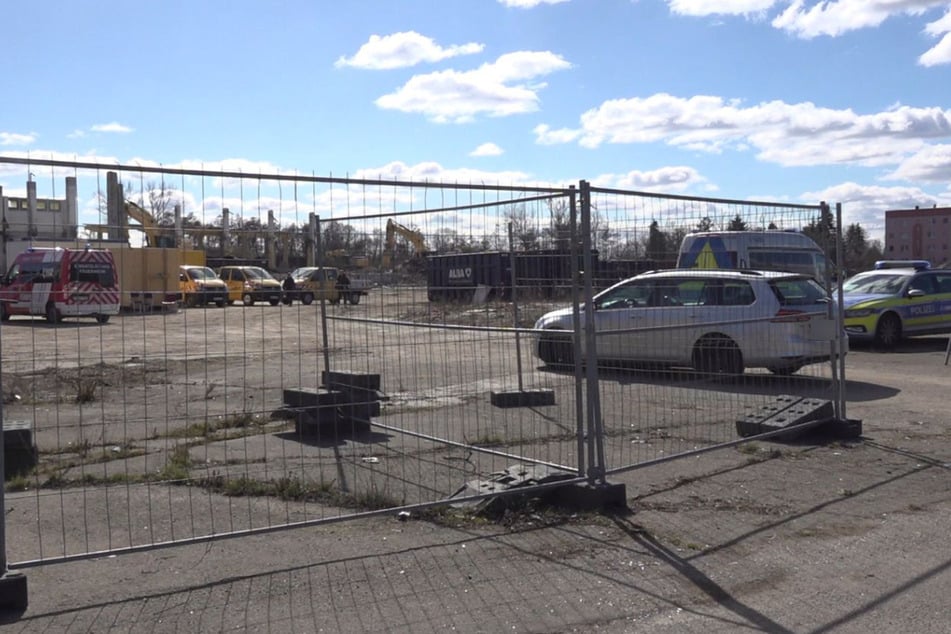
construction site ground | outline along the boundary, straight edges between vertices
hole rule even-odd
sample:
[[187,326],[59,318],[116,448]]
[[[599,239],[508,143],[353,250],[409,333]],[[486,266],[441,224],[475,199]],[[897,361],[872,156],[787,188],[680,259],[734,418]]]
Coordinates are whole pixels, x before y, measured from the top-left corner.
[[[951,580],[951,436],[946,394],[951,371],[944,363],[947,337],[913,339],[889,352],[854,345],[846,360],[848,417],[863,420],[863,437],[847,441],[818,433],[789,442],[759,441],[625,473],[610,480],[625,485],[628,511],[614,514],[584,513],[527,504],[491,519],[455,513],[433,517],[389,514],[264,534],[28,568],[29,606],[24,612],[3,614],[0,632],[195,632],[202,631],[303,632],[591,632],[947,632]],[[278,336],[271,309],[195,308],[228,317],[222,328]],[[35,352],[36,338],[21,333],[47,325],[15,319],[1,327],[4,360]],[[14,496],[6,497],[6,539],[15,553],[29,526]],[[111,356],[122,359],[151,356],[143,339],[130,335]],[[4,368],[4,392],[25,388],[25,363]],[[195,372],[190,354],[163,365],[162,372]],[[57,336],[63,359],[76,358],[77,336]],[[188,335],[166,328],[165,348],[188,345]],[[216,359],[216,350],[192,351],[196,357]],[[146,319],[169,320],[180,316],[154,315]],[[353,310],[373,310],[372,300]],[[221,353],[222,372],[229,355]]]

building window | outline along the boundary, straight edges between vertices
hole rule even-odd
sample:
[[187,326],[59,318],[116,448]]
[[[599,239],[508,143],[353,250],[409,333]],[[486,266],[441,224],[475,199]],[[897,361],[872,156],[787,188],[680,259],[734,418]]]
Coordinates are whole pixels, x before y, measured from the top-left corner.
[[36,204],[36,209],[40,211],[46,210],[46,201],[44,200],[38,200]]
[[8,208],[11,209],[18,209],[19,207],[19,201],[18,199],[10,198],[12,199],[8,199]]
[[49,201],[49,210],[52,211],[60,211],[61,208],[60,201],[56,200],[53,200]]

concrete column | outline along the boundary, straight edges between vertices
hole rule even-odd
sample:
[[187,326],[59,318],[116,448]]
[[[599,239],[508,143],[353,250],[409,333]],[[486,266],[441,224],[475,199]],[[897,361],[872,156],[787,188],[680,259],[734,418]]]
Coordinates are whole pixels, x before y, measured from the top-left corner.
[[27,181],[27,185],[28,227],[28,234],[31,238],[37,236],[36,217],[37,198],[36,193],[36,184],[32,179]]
[[7,203],[6,199],[3,195],[3,189],[0,185],[0,257],[2,257],[2,261],[0,261],[0,266],[5,274],[8,268],[6,248],[6,244],[8,240],[7,231],[8,233],[8,224],[6,216],[7,212]]
[[265,255],[269,270],[274,271],[276,268],[275,230],[275,218],[273,210],[268,210],[268,218],[267,227],[265,235]]
[[174,230],[176,247],[185,248],[184,234],[182,212],[181,205],[177,204],[174,207]]
[[221,256],[226,256],[229,250],[230,230],[230,210],[227,208],[223,208],[222,213],[221,249]]
[[78,234],[78,196],[77,179],[73,176],[68,176],[66,180],[65,209],[63,210],[64,218],[63,234],[65,238],[75,239]]
[[122,203],[117,173],[109,171],[106,176],[106,181],[107,233],[106,238],[112,240],[119,240],[121,232],[120,210],[124,211]]
[[309,213],[309,220],[308,233],[305,242],[306,264],[308,266],[316,266],[317,230],[317,216],[313,213]]

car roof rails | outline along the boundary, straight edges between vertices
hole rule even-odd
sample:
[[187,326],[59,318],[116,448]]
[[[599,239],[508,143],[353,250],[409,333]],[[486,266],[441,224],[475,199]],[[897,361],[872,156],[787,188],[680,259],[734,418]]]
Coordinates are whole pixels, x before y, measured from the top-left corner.
[[880,260],[875,262],[874,267],[875,270],[903,268],[912,268],[916,270],[925,270],[931,268],[931,263],[927,260]]

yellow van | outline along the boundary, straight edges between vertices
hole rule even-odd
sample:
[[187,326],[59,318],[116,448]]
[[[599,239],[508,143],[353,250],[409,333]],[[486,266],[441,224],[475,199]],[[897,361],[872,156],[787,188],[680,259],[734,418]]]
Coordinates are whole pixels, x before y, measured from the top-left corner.
[[240,299],[245,306],[251,306],[257,301],[266,301],[274,307],[282,301],[282,284],[263,268],[256,266],[244,266],[230,265],[219,268],[219,276],[224,282],[228,288],[227,303],[231,304]]
[[285,281],[285,288],[284,303],[289,305],[295,300],[299,300],[302,304],[309,305],[314,301],[323,299],[333,303],[338,303],[340,299],[340,293],[337,287],[338,270],[334,267],[300,267],[287,275],[294,281],[293,288],[287,288],[288,285]]
[[223,307],[227,300],[228,290],[226,285],[211,268],[205,266],[183,265],[179,267],[179,288],[183,305],[191,307],[213,303],[219,307]]

